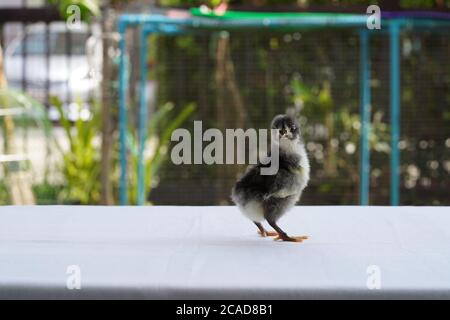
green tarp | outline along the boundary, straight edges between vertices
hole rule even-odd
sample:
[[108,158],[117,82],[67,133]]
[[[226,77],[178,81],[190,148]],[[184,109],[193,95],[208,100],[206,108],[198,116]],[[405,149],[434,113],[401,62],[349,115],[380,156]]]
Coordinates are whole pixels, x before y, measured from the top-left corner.
[[270,18],[268,19],[285,18],[325,18],[348,17],[359,17],[362,15],[343,13],[321,13],[313,12],[315,13],[307,12],[261,12],[239,11],[227,11],[222,15],[218,15],[211,10],[207,12],[202,12],[201,8],[192,8],[190,13],[194,16],[214,18],[223,19],[263,19]]

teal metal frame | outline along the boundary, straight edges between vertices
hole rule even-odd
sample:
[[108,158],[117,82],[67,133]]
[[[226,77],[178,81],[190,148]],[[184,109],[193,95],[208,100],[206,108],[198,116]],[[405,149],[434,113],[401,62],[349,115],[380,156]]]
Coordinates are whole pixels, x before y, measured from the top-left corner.
[[400,74],[400,31],[401,27],[400,22],[394,21],[389,25],[390,49],[390,111],[391,133],[391,151],[390,166],[391,170],[390,175],[390,202],[392,206],[398,206],[400,203],[400,152],[399,147],[400,125]]
[[361,96],[360,107],[361,127],[360,142],[360,205],[369,205],[370,171],[370,150],[369,139],[371,120],[370,122],[371,114],[371,101],[370,78],[370,32],[367,30],[361,30],[360,33],[360,94]]
[[401,96],[400,75],[400,36],[403,28],[433,28],[443,26],[450,26],[450,22],[445,20],[415,19],[408,19],[400,18],[383,20],[383,30],[368,30],[366,26],[367,15],[351,15],[328,17],[241,19],[214,19],[198,17],[192,17],[185,19],[177,19],[155,14],[124,14],[119,17],[118,28],[120,35],[119,47],[120,51],[119,64],[119,153],[120,162],[119,199],[121,205],[128,205],[128,167],[127,160],[128,110],[127,106],[128,78],[128,57],[126,53],[126,45],[125,34],[128,27],[141,26],[140,40],[141,44],[139,64],[141,71],[139,88],[140,92],[138,130],[138,166],[137,170],[138,180],[137,204],[142,206],[145,202],[145,168],[144,157],[147,121],[147,102],[146,89],[147,71],[146,60],[148,49],[147,37],[152,33],[165,34],[175,34],[188,32],[194,29],[204,29],[221,30],[228,29],[287,28],[304,29],[334,27],[359,29],[360,39],[360,106],[361,126],[360,149],[360,205],[369,205],[370,183],[370,135],[371,113],[370,60],[370,35],[376,33],[383,33],[387,29],[390,41],[390,120],[391,124],[390,193],[390,205],[400,205],[400,151],[398,146],[400,134],[400,102]]
[[125,34],[128,24],[119,22],[118,26],[120,35],[119,46],[120,53],[119,64],[119,118],[119,156],[120,166],[119,191],[119,201],[122,206],[128,203],[128,190],[127,167],[127,143],[128,123],[127,100],[128,78],[128,70],[126,50],[126,45]]
[[138,196],[137,203],[142,206],[145,202],[145,162],[144,155],[146,138],[147,118],[148,117],[147,110],[147,90],[146,86],[147,72],[147,67],[146,60],[148,49],[147,41],[149,35],[153,29],[144,27],[141,31],[140,36],[140,51],[139,60],[140,70],[139,89],[140,91],[138,129],[138,141],[139,145],[138,156],[138,172],[137,176],[138,186]]

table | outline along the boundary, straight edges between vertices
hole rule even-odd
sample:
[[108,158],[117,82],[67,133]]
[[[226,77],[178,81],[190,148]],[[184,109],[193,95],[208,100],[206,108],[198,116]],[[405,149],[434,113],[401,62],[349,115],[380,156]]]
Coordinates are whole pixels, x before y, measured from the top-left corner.
[[348,206],[297,206],[278,222],[289,235],[309,235],[310,239],[302,243],[277,242],[257,235],[255,226],[231,206],[201,207],[153,206],[145,207],[56,206],[0,206],[0,299],[27,298],[50,299],[252,299],[307,299],[450,298],[450,209],[446,207],[370,207]]

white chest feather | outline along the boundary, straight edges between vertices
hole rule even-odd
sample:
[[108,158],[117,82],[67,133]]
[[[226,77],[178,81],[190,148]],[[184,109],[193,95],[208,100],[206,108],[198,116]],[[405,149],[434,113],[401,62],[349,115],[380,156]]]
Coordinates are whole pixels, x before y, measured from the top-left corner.
[[300,184],[301,184],[303,190],[307,186],[310,176],[310,165],[307,153],[304,144],[299,142],[295,140],[293,141],[285,139],[281,139],[280,142],[280,148],[282,148],[288,153],[295,154],[299,156],[299,165],[301,169],[297,171]]

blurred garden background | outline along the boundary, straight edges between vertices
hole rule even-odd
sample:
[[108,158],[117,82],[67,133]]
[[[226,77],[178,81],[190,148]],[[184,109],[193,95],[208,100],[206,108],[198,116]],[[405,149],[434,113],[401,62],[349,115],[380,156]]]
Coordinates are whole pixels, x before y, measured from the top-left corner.
[[[246,166],[230,165],[174,165],[170,160],[170,135],[175,128],[184,127],[192,131],[194,120],[203,120],[203,128],[267,128],[274,115],[294,109],[298,112],[311,162],[312,174],[310,186],[304,194],[302,203],[313,205],[354,205],[359,203],[359,141],[360,137],[359,36],[355,30],[335,29],[297,31],[288,29],[276,31],[258,30],[203,31],[192,34],[151,36],[148,40],[150,51],[146,59],[149,70],[147,87],[149,122],[145,155],[147,204],[176,205],[230,205],[229,193],[234,182]],[[0,204],[53,204],[112,205],[118,203],[118,61],[117,16],[125,12],[179,12],[203,5],[213,8],[226,4],[234,10],[261,11],[316,11],[365,13],[368,4],[379,4],[382,10],[430,10],[450,13],[450,0],[378,1],[324,1],[304,0],[202,1],[180,0],[142,1],[104,1],[88,0],[66,1],[1,1],[0,5]],[[409,30],[401,34],[401,205],[450,205],[450,35],[447,29],[436,32]],[[389,205],[390,146],[389,103],[389,38],[378,36],[371,39],[372,130],[370,137],[371,160],[370,185],[370,205]],[[136,92],[140,75],[138,30],[130,29],[127,34],[128,50],[130,124],[137,124],[139,100]],[[132,125],[128,135],[129,159],[130,203],[135,203],[137,154],[136,125]],[[67,24],[68,8],[73,3],[81,8],[82,24],[73,29]]]

